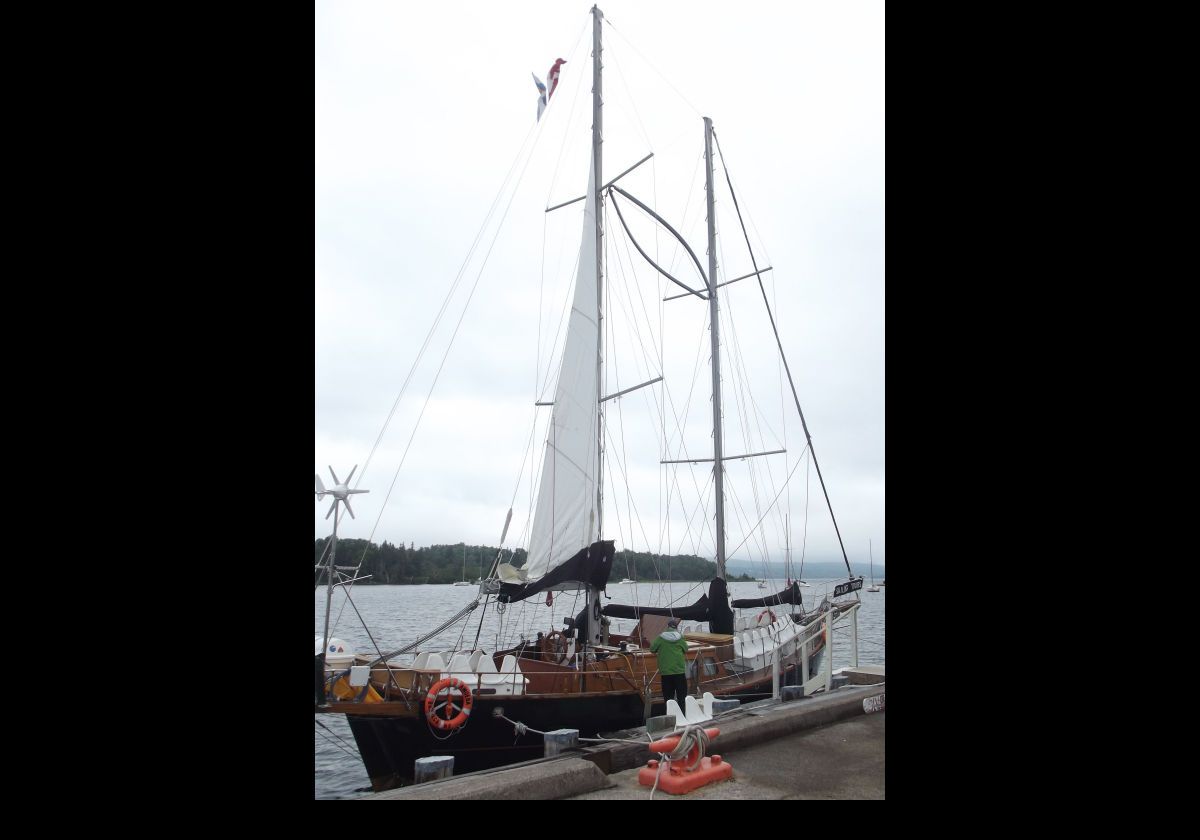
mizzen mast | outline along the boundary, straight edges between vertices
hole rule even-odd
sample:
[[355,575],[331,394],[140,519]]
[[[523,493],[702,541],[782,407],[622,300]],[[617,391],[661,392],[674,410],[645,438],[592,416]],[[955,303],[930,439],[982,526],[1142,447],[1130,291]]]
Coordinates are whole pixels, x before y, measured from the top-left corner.
[[713,425],[713,433],[717,576],[724,580],[726,576],[724,502],[723,483],[722,418],[719,329],[719,306],[716,285],[717,270],[712,147],[712,120],[704,116],[707,209],[708,265],[708,289],[710,321]]

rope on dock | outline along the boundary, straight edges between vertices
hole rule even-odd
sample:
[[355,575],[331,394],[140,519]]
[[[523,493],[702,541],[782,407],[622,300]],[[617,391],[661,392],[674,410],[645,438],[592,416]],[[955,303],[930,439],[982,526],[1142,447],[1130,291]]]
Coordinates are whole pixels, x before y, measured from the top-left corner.
[[[521,722],[513,720],[503,715],[495,715],[499,718],[508,722],[514,726],[515,734],[519,737],[531,732],[544,737],[547,733],[529,726]],[[615,743],[619,742],[643,745],[649,742],[638,739],[604,738],[589,738],[581,737],[577,740],[595,743]]]
[[682,761],[695,749],[697,753],[695,760],[686,768],[687,772],[693,770],[699,765],[706,753],[709,738],[703,726],[695,725],[688,725],[679,735],[679,740],[675,748],[669,753],[660,753],[654,784],[650,792],[650,798],[652,799],[661,775],[662,770],[666,762],[675,762]]
[[597,743],[632,743],[642,745],[644,745],[649,742],[638,739],[606,738],[588,738],[580,737],[578,740]]
[[660,754],[666,760],[674,762],[684,759],[694,748],[699,747],[696,759],[685,769],[690,771],[695,769],[705,755],[709,741],[708,735],[703,727],[695,725],[688,725],[679,735],[680,739],[676,747],[668,754]]

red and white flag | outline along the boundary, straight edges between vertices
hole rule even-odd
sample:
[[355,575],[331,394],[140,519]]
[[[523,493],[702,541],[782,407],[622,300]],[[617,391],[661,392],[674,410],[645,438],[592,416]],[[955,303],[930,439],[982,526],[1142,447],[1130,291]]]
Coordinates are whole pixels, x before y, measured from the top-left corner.
[[548,74],[549,86],[543,83],[535,74],[531,74],[539,93],[537,116],[539,122],[546,107],[558,84],[561,65],[568,63],[559,57],[552,66]]
[[549,87],[547,97],[548,100],[553,94],[558,84],[561,65],[568,63],[559,57],[552,66],[548,74],[548,83]]

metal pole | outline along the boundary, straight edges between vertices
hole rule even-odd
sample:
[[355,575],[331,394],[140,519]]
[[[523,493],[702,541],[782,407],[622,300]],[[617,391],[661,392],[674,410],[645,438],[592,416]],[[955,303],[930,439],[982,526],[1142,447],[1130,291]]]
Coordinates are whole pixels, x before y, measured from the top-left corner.
[[323,675],[325,664],[325,659],[329,644],[329,625],[331,610],[332,591],[337,539],[337,527],[338,517],[337,502],[335,498],[335,508],[333,520],[333,527],[327,572],[327,601],[323,635],[322,656],[321,661]]
[[801,695],[808,696],[807,684],[809,677],[809,664],[810,634],[807,633],[807,627],[803,627],[801,631],[800,650],[800,666],[799,682],[802,688]]
[[778,644],[773,648],[771,657],[772,665],[772,698],[777,701],[780,699],[780,658]]
[[856,606],[853,613],[852,632],[853,656],[853,665],[856,669],[859,665],[858,660],[858,646],[857,617],[859,608]]
[[825,670],[825,692],[831,691],[832,682],[833,662],[833,645],[834,641],[833,626],[833,618],[834,612],[832,608],[827,611],[826,625],[827,643],[827,662]]
[[714,470],[716,529],[716,557],[718,577],[725,579],[725,548],[721,409],[719,330],[719,308],[716,287],[716,275],[717,271],[712,148],[712,120],[704,116],[706,174],[708,254],[708,289],[710,308],[711,361],[712,379]]

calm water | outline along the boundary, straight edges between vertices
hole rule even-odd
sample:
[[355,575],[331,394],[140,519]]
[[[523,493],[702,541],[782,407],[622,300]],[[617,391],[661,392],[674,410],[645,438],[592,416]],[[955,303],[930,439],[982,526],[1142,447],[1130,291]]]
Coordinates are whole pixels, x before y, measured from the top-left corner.
[[[453,616],[478,596],[478,587],[446,585],[362,586],[352,589],[352,606],[341,593],[334,593],[330,635],[348,642],[356,652],[374,652],[371,636],[384,653],[402,647]],[[439,636],[422,645],[423,650],[448,650],[459,646],[480,647],[489,651],[515,644],[523,636],[534,639],[539,631],[562,628],[562,618],[578,614],[583,602],[572,593],[557,593],[552,607],[534,599],[509,606],[502,616],[494,613],[494,597],[485,614],[480,607]],[[370,790],[370,785],[345,718],[339,715],[318,715],[315,727],[315,793],[317,799],[355,798]],[[687,606],[707,592],[707,583],[635,584],[609,584],[608,595],[617,603],[657,606],[669,603]],[[877,593],[859,592],[862,603],[858,618],[859,664],[884,664],[884,627],[886,586]],[[730,583],[731,598],[757,598],[782,590],[785,584],[776,580],[764,591],[752,582]],[[834,668],[851,665],[849,629],[839,629],[834,640]],[[802,590],[806,608],[811,609],[838,581],[809,580],[813,588]],[[315,635],[322,635],[326,596],[323,587],[315,593]],[[613,619],[612,631],[628,633],[636,623],[630,620]],[[371,630],[369,637],[355,611],[355,606]],[[753,610],[735,610],[735,614],[756,614]],[[405,664],[412,658],[407,656],[392,660]],[[693,623],[683,622],[685,631]]]

